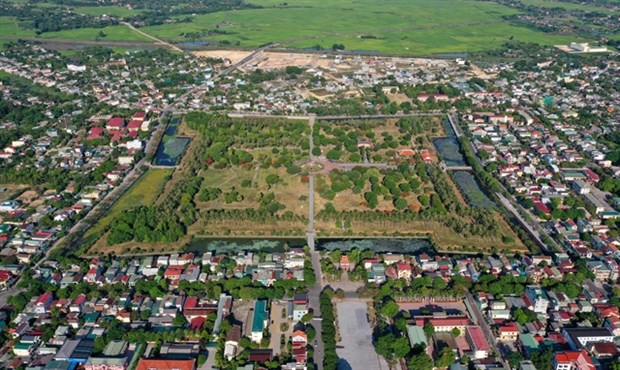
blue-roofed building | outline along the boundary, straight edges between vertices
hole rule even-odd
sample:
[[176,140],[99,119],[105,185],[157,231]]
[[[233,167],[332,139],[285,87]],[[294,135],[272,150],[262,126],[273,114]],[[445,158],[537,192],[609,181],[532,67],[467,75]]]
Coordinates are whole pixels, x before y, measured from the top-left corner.
[[259,300],[255,302],[252,326],[251,339],[255,342],[260,342],[263,337],[263,331],[266,327],[268,318],[267,305],[267,300]]

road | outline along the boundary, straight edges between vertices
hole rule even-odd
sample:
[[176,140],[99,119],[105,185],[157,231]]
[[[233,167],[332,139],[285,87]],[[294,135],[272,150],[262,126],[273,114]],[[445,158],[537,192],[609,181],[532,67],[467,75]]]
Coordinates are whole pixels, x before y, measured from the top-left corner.
[[319,299],[320,294],[323,288],[321,267],[320,262],[320,254],[316,251],[312,251],[311,254],[312,263],[315,275],[315,283],[309,290],[308,294],[310,310],[314,313],[314,317],[312,324],[316,332],[316,345],[314,345],[314,355],[315,369],[319,370],[323,369],[324,347],[321,335],[322,326]]
[[504,206],[506,208],[515,216],[522,226],[526,228],[530,236],[534,238],[538,245],[546,251],[548,251],[548,248],[542,240],[542,238],[540,234],[530,223],[526,221],[523,217],[508,199],[504,197],[502,193],[496,193],[497,197]]
[[[315,120],[350,120],[373,119],[379,119],[402,118],[407,117],[430,116],[432,117],[437,116],[441,116],[446,113],[442,111],[429,111],[425,112],[397,113],[393,115],[380,114],[372,115],[363,115],[355,116],[345,115],[319,116],[313,115]],[[266,113],[252,112],[229,112],[229,117],[246,118],[275,118],[298,119],[308,119],[308,115],[278,115]],[[186,110],[181,112],[187,112]]]
[[498,354],[501,359],[504,369],[510,369],[510,367],[501,354],[498,348],[495,336],[492,332],[484,316],[476,303],[474,298],[470,292],[466,292],[466,297],[475,315],[476,321],[483,331],[488,342],[493,350]]

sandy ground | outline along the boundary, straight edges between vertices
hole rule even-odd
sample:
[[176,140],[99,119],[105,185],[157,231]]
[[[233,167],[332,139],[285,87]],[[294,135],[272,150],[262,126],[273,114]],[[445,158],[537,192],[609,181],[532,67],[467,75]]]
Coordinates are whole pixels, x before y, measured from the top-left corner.
[[230,64],[234,64],[238,62],[247,56],[252,52],[248,51],[226,50],[210,50],[208,51],[199,51],[193,52],[194,55],[202,57],[213,58],[217,59],[218,58],[230,60]]
[[[377,66],[381,66],[386,63],[399,67],[412,66],[435,68],[444,68],[453,62],[449,60],[435,60],[419,58],[386,57],[372,56],[361,57],[348,55],[338,56],[316,53],[272,52],[264,52],[256,56],[253,63],[247,66],[249,68],[259,68],[265,70],[277,69],[289,66],[296,66],[304,68],[310,68],[336,71],[340,71],[359,67],[362,60],[370,68]],[[250,51],[232,50],[210,50],[206,51],[197,51],[193,52],[194,55],[212,58],[220,58],[228,60],[232,64],[238,62],[251,53]]]

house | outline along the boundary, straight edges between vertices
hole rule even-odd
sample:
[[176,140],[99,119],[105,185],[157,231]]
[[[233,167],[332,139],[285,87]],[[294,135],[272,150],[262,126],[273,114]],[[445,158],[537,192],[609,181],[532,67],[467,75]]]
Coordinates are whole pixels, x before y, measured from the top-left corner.
[[355,267],[355,263],[354,263],[350,261],[348,256],[344,255],[342,255],[340,260],[338,266],[340,270],[345,271],[353,271]]
[[251,340],[255,342],[260,342],[263,337],[263,331],[267,324],[268,317],[267,306],[267,302],[264,300],[257,300],[254,307],[254,311],[252,323]]
[[66,340],[57,353],[54,358],[56,360],[70,362],[74,367],[81,364],[85,364],[90,356],[94,349],[94,339],[81,338],[83,339],[70,339]]
[[196,370],[196,360],[194,359],[174,360],[176,359],[150,359],[142,358],[138,363],[135,370]]
[[237,355],[238,350],[239,346],[239,342],[241,338],[241,326],[237,325],[233,325],[233,326],[227,333],[225,344],[224,353],[224,357],[228,359],[229,361]]
[[580,351],[574,351],[558,352],[554,354],[553,361],[553,370],[595,370],[596,368],[592,360],[585,350]]
[[488,353],[490,349],[489,345],[482,330],[479,326],[469,326],[466,330],[466,338],[468,342],[473,353],[473,357],[477,359],[483,359],[488,357]]
[[40,296],[34,303],[33,312],[39,314],[43,314],[47,312],[50,308],[51,303],[53,298],[52,293],[48,292],[46,292]]
[[538,285],[530,285],[526,287],[524,295],[524,300],[527,306],[534,312],[542,314],[546,314],[549,304],[549,300],[544,290]]
[[572,186],[574,190],[577,194],[583,195],[588,194],[591,192],[591,188],[590,184],[582,180],[577,180],[573,181]]
[[292,340],[292,353],[293,357],[297,363],[305,363],[307,359],[307,352],[306,348],[307,344],[307,335],[304,331],[300,330],[293,331]]
[[119,130],[125,127],[125,121],[123,118],[119,117],[114,117],[107,121],[106,126],[106,130],[112,131],[113,130]]
[[128,348],[128,343],[125,341],[112,341],[107,344],[100,356],[91,356],[89,358],[84,366],[84,370],[126,370],[129,365],[129,359],[125,354]]
[[510,323],[505,325],[500,326],[498,329],[499,333],[499,337],[497,338],[501,341],[513,341],[518,339],[519,331],[516,324],[513,322]]
[[408,336],[411,348],[413,348],[420,345],[424,348],[428,347],[428,341],[424,332],[423,327],[415,325],[407,325],[407,336]]
[[592,328],[586,327],[578,327],[576,328],[563,328],[562,334],[571,348],[575,350],[586,348],[590,343],[601,342],[613,342],[615,336],[606,327],[596,327]]

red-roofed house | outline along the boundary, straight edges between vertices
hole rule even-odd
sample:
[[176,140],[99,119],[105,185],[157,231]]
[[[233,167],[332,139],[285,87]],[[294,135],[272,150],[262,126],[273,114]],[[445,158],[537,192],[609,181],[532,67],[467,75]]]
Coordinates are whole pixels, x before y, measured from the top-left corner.
[[100,127],[94,127],[89,130],[89,134],[87,138],[87,140],[94,140],[103,138],[103,135],[104,129]]
[[488,357],[488,352],[490,348],[484,334],[482,330],[479,326],[471,326],[467,327],[466,334],[466,338],[474,355],[475,359],[482,359]]
[[553,362],[553,366],[554,370],[595,370],[596,368],[592,360],[586,351],[573,351],[559,352],[554,354]]
[[420,156],[423,162],[428,163],[432,162],[432,158],[429,151],[425,149],[424,149],[420,151]]
[[170,266],[165,270],[164,275],[165,278],[171,281],[176,281],[180,280],[180,277],[183,272],[183,268],[178,266]]
[[503,340],[510,341],[517,340],[519,333],[519,331],[517,325],[513,322],[512,322],[505,325],[499,327],[499,340],[505,341]]
[[34,306],[34,312],[38,314],[42,314],[47,312],[50,306],[53,299],[52,293],[48,292],[45,292],[35,301]]
[[136,132],[140,129],[142,122],[137,120],[133,120],[129,122],[126,127],[129,132]]
[[146,112],[139,112],[133,115],[132,120],[139,121],[141,122],[145,120],[146,116]]
[[125,127],[125,121],[123,118],[119,117],[112,117],[106,124],[106,129],[109,130],[119,130]]
[[411,149],[403,149],[399,151],[398,154],[401,157],[412,157],[415,155],[415,151]]

